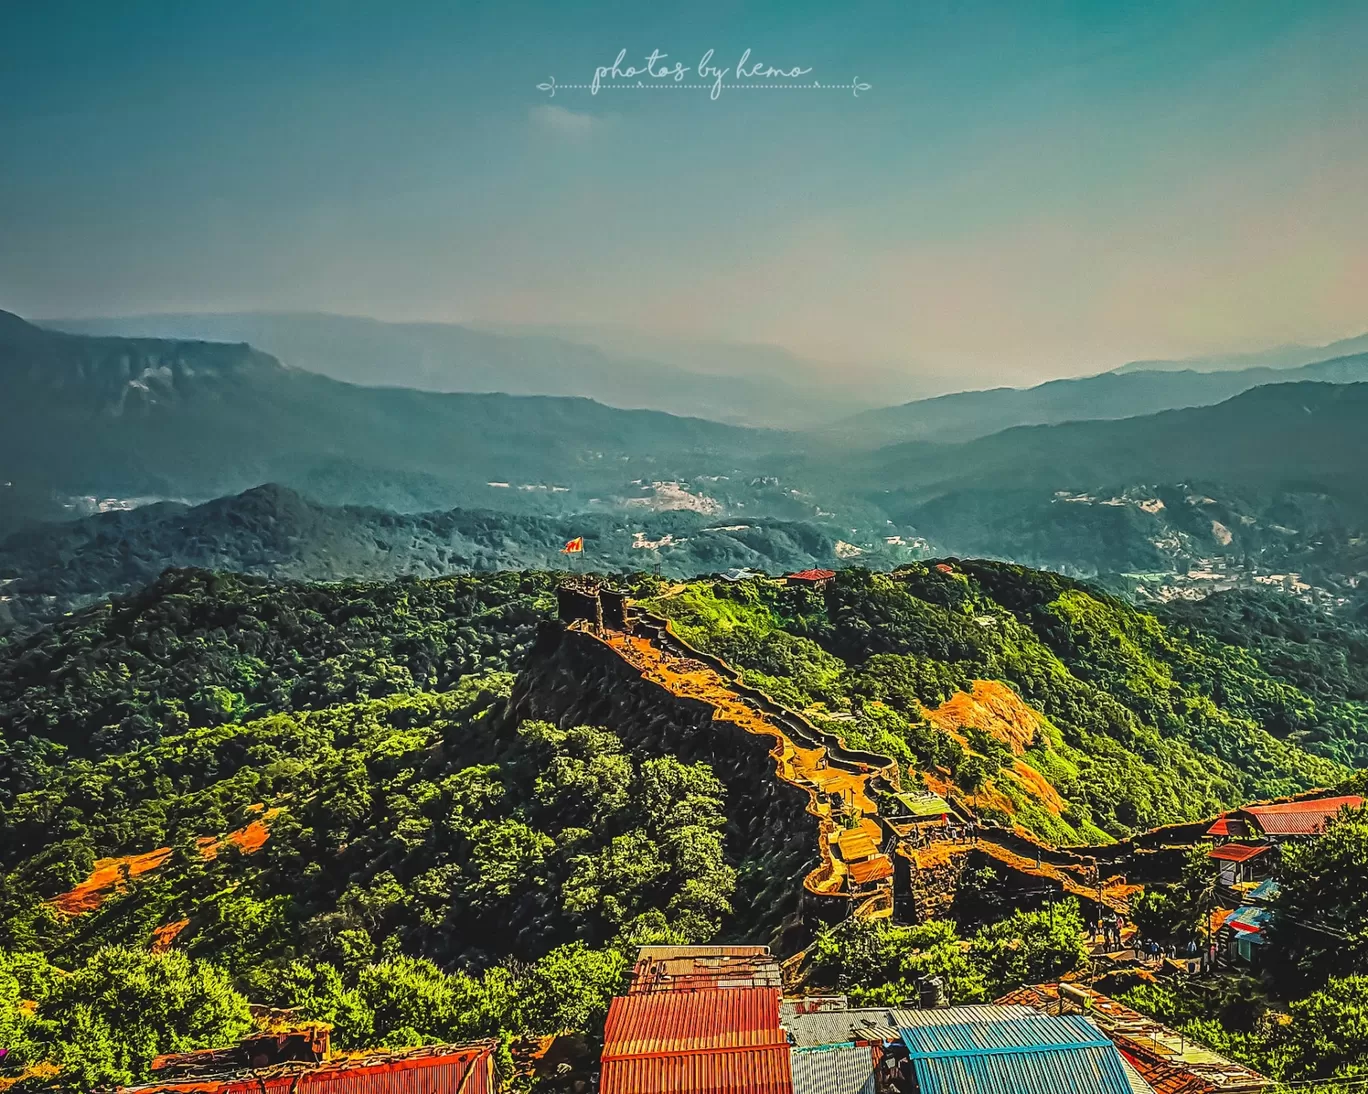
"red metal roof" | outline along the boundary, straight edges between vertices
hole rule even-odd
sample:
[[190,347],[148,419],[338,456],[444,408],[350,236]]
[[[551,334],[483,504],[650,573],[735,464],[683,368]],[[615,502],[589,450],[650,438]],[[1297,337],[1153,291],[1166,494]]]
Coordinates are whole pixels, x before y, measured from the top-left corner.
[[807,581],[823,581],[833,579],[836,575],[835,571],[824,569],[810,569],[788,574],[787,576],[789,580]]
[[606,1060],[601,1069],[600,1094],[793,1094],[790,1047],[784,1044],[748,1049],[712,1051]]
[[1269,845],[1226,844],[1215,848],[1209,853],[1209,858],[1237,863],[1247,861],[1269,850]]
[[1307,835],[1316,833],[1343,808],[1357,808],[1363,806],[1364,798],[1356,795],[1336,797],[1268,805],[1247,806],[1240,811],[1249,816],[1263,833],[1269,835]]
[[613,998],[605,1025],[603,1061],[634,1056],[767,1046],[788,1043],[779,1023],[779,990],[775,988],[737,988],[725,991],[637,994]]
[[408,1094],[415,1091],[439,1090],[471,1094],[494,1094],[492,1054],[497,1042],[487,1041],[461,1045],[438,1045],[409,1050],[334,1059],[326,1062],[283,1064],[220,1078],[192,1078],[118,1088],[122,1094],[307,1094],[310,1090],[325,1094]]

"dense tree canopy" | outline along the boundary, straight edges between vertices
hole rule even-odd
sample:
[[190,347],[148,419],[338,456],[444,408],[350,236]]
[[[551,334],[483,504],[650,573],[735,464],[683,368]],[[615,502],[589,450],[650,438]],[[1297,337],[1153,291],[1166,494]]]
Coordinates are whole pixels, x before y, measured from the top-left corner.
[[[0,1043],[11,1049],[0,1076],[30,1070],[26,1085],[77,1089],[144,1076],[153,1053],[229,1041],[244,1027],[246,999],[330,1022],[342,1047],[412,1044],[515,1032],[595,1031],[637,944],[725,938],[747,848],[734,846],[725,786],[710,765],[635,747],[612,726],[519,721],[506,703],[522,660],[552,607],[553,575],[532,573],[393,582],[301,585],[182,570],[133,597],[89,610],[0,648]],[[1199,633],[1197,619],[1166,622],[1062,578],[997,564],[958,563],[879,574],[848,570],[824,590],[635,578],[637,592],[687,639],[730,659],[749,681],[860,747],[876,749],[972,798],[983,817],[1015,822],[1060,843],[1090,841],[1343,777],[1353,752],[1352,683],[1332,693],[1297,678],[1288,653],[1267,661],[1256,643]],[[1023,982],[1060,976],[1081,964],[1079,909],[1070,902],[1023,912],[984,900],[965,924],[845,926],[816,940],[812,976],[863,1000],[901,1002],[936,975],[956,1002],[990,998]],[[1360,819],[1348,818],[1287,862],[1286,921],[1314,914],[1349,958],[1313,982],[1317,954],[1288,947],[1306,983],[1290,1013],[1310,1031],[1353,1020],[1366,885]],[[971,723],[948,733],[936,710],[978,682],[994,680],[1034,727],[1023,743]],[[1285,1073],[1352,1074],[1357,1042],[1310,1034]],[[1186,924],[1204,907],[1197,876],[1154,898],[1153,915]],[[1331,648],[1324,628],[1296,647],[1304,659]]]

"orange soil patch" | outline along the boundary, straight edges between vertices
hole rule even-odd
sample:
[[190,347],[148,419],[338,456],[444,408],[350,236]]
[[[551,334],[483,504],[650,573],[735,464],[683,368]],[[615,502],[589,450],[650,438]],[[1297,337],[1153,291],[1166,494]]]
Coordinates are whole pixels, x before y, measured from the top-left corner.
[[224,842],[231,842],[248,854],[256,852],[265,844],[269,836],[269,829],[266,822],[281,812],[278,808],[266,812],[242,828],[232,831],[221,839],[206,837],[199,840],[201,854],[208,860],[216,858],[218,851]]
[[171,848],[167,847],[142,854],[101,859],[97,861],[91,874],[70,891],[55,898],[51,902],[56,909],[69,915],[77,915],[97,909],[107,896],[126,889],[126,878],[136,877],[161,867],[171,855]]
[[153,932],[153,940],[151,948],[153,953],[161,953],[169,950],[177,937],[189,924],[189,919],[183,919],[155,928]]
[[[159,868],[171,857],[171,847],[163,847],[143,854],[99,859],[90,875],[70,891],[52,899],[51,905],[61,913],[77,915],[96,910],[109,896],[126,890],[128,880]],[[213,837],[201,837],[196,841],[201,854],[207,861],[215,858],[223,842],[232,842],[246,853],[253,853],[262,847],[270,834],[266,822],[279,813],[281,809],[272,809],[263,813],[244,827],[231,832],[221,839]]]
[[970,728],[984,732],[1009,748],[1015,756],[1019,756],[1038,739],[1042,722],[1042,716],[1028,705],[1007,685],[997,681],[974,680],[971,692],[958,692],[939,707],[925,710],[927,718],[935,728],[955,736]]
[[1013,765],[1012,772],[1030,794],[1039,800],[1041,806],[1057,817],[1067,808],[1067,804],[1055,788],[1036,769],[1018,759]]

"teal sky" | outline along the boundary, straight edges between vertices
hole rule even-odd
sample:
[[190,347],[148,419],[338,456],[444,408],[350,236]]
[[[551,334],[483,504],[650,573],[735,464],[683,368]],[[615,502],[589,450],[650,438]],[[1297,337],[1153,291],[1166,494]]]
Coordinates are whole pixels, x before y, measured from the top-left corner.
[[[773,342],[822,359],[898,362],[912,371],[1012,383],[1109,367],[1127,360],[1330,340],[1368,330],[1368,3],[1169,2],[601,3],[130,2],[8,5],[0,42],[0,307],[36,317],[198,310],[313,309],[400,319],[619,324],[690,336]],[[820,81],[870,83],[864,95],[814,89],[701,91],[538,92],[538,82],[582,83],[623,49],[639,64],[655,48],[692,67],[708,48],[727,67],[746,49],[768,64],[809,67]]]

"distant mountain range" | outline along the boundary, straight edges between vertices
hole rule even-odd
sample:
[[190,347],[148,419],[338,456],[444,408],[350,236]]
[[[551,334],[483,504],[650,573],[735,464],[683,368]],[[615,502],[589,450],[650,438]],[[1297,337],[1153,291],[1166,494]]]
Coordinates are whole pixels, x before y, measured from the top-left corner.
[[1113,371],[1122,373],[1140,371],[1184,371],[1191,370],[1207,372],[1259,368],[1293,368],[1318,361],[1368,352],[1368,333],[1318,346],[1293,344],[1255,352],[1197,357],[1177,360],[1141,360],[1128,363]]
[[852,457],[841,469],[844,479],[887,485],[888,492],[924,498],[956,489],[1022,487],[1087,490],[1100,484],[1131,481],[1182,482],[1197,478],[1265,491],[1312,490],[1334,496],[1364,511],[1368,506],[1368,383],[1340,384],[1302,382],[1257,387],[1214,406],[1188,408],[1114,421],[1082,421],[1044,426],[1019,426],[957,445],[916,442],[889,446]]
[[652,480],[731,465],[754,447],[780,444],[781,436],[657,412],[616,410],[587,399],[495,394],[440,394],[400,388],[367,388],[289,367],[247,345],[81,336],[44,330],[0,312],[0,467],[17,495],[43,492],[203,498],[232,493],[266,481],[282,481],[326,500],[379,504],[398,509],[485,505],[542,512],[583,508],[602,493],[631,492],[633,480]]
[[[5,545],[6,579],[35,578],[2,594],[14,615],[41,611],[19,597],[50,597],[57,607],[146,580],[164,564],[226,566],[286,577],[373,576],[553,564],[565,539],[584,533],[599,568],[660,567],[675,575],[745,565],[771,569],[841,561],[896,563],[934,551],[1009,558],[1079,574],[1184,569],[1208,559],[1325,573],[1327,586],[1350,589],[1368,565],[1362,532],[1368,522],[1368,353],[1284,370],[1110,374],[1016,391],[966,393],[880,411],[839,428],[802,432],[753,429],[653,411],[615,409],[584,398],[436,392],[350,384],[285,364],[246,344],[77,335],[47,330],[0,312],[0,535],[87,509],[173,499],[176,503],[35,531]],[[1174,400],[1213,403],[1140,414]],[[262,483],[281,483],[272,493],[238,495]]]
[[726,422],[768,427],[812,425],[881,402],[871,385],[850,384],[848,376],[773,347],[681,343],[664,339],[585,332],[583,337],[553,328],[483,328],[443,323],[389,323],[367,318],[307,313],[229,313],[143,316],[45,321],[44,326],[73,333],[249,343],[291,366],[355,384],[448,392],[471,392],[586,397],[617,408],[658,410]]
[[1341,384],[1368,381],[1368,352],[1292,367],[1261,367],[1230,371],[1117,371],[1084,378],[1055,380],[1027,389],[1002,388],[959,393],[863,412],[831,427],[829,434],[847,443],[870,447],[915,440],[966,441],[1016,426],[1137,417],[1175,408],[1212,405],[1259,386],[1287,382],[1316,381]]

